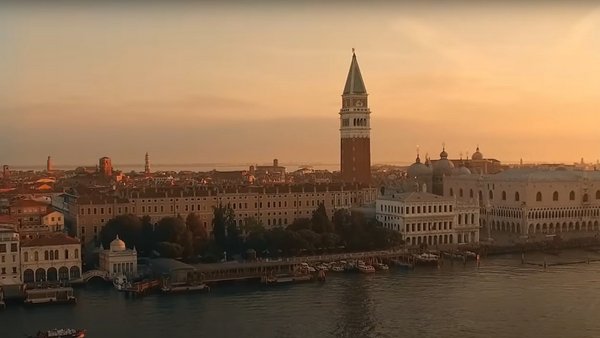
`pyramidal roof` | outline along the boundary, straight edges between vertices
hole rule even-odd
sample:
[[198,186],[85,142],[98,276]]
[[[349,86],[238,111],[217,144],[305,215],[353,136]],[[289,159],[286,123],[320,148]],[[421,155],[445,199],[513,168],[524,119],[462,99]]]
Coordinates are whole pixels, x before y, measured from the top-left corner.
[[354,50],[349,71],[344,89],[343,95],[350,94],[367,94],[365,85],[364,84],[360,70]]

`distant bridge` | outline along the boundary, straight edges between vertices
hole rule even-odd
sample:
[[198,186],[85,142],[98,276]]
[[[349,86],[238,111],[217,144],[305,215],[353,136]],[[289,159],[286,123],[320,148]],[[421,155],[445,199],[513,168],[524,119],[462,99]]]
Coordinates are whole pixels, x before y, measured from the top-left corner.
[[98,277],[103,279],[104,280],[109,280],[109,274],[107,271],[95,270],[90,270],[83,273],[80,280],[85,283],[86,283],[93,278]]

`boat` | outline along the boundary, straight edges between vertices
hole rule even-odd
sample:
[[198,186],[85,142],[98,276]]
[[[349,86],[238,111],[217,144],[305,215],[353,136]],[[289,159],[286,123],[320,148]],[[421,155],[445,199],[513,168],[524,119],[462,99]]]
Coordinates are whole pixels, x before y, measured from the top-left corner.
[[24,304],[28,305],[33,304],[56,303],[76,303],[76,298],[74,294],[73,288],[69,287],[56,287],[52,288],[48,288],[32,289],[25,290],[25,297]]
[[113,281],[113,285],[118,291],[122,291],[126,289],[130,284],[128,281],[127,277],[123,275],[119,275],[114,277],[112,283]]
[[415,261],[420,264],[430,265],[437,264],[439,259],[439,256],[429,253],[421,253],[423,254],[414,255]]
[[161,291],[165,293],[190,292],[197,292],[210,291],[210,287],[205,284],[198,284],[194,285],[190,284],[185,284],[183,285],[164,285],[161,287]]
[[359,264],[357,267],[359,272],[364,273],[372,273],[376,272],[375,268],[371,265],[363,264]]
[[385,271],[389,270],[389,266],[387,264],[381,263],[376,263],[374,266],[376,270],[380,270]]
[[340,266],[336,265],[331,268],[331,271],[336,272],[343,272],[345,271],[343,266]]
[[308,274],[291,275],[281,274],[283,275],[278,275],[264,276],[262,279],[262,283],[268,285],[276,285],[289,284],[301,282],[308,282],[313,280],[312,276]]
[[80,329],[52,329],[45,331],[38,331],[38,333],[28,337],[33,338],[84,338],[86,335],[86,330]]

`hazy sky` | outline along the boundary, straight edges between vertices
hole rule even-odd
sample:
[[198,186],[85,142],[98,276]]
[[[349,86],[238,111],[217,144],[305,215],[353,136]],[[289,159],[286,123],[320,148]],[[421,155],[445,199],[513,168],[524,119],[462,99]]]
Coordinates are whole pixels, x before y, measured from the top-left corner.
[[339,111],[341,94],[354,47],[368,91],[372,113],[372,157],[374,163],[413,162],[416,145],[436,159],[444,141],[451,158],[474,150],[478,143],[485,156],[507,161],[578,161],[581,157],[594,162],[600,155],[600,6],[591,3],[536,2],[536,6],[512,2],[479,4],[475,2],[425,2],[418,5],[368,2],[284,5],[273,2],[253,4],[186,3],[125,5],[115,3],[12,6],[0,4],[0,164],[43,164],[49,154],[57,164],[95,163],[97,158],[107,155],[116,163],[141,163],[147,150],[155,163],[218,162],[267,162],[276,157],[282,162],[339,162]]

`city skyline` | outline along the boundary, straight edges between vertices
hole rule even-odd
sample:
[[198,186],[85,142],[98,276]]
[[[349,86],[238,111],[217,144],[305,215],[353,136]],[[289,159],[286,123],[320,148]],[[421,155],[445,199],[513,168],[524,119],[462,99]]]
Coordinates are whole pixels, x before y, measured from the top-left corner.
[[[372,111],[372,164],[413,162],[417,144],[435,160],[445,142],[451,158],[472,154],[478,144],[485,156],[510,162],[578,162],[582,157],[592,163],[600,157],[595,148],[600,139],[595,130],[600,68],[594,61],[600,10],[591,4],[544,3],[543,14],[535,6],[498,4],[469,6],[459,2],[441,6],[399,4],[370,7],[356,4],[339,9],[338,4],[297,6],[189,4],[173,6],[98,5],[35,7],[3,5],[0,15],[0,49],[7,58],[0,68],[0,135],[2,164],[16,165],[41,164],[49,154],[60,164],[93,164],[99,156],[110,156],[115,163],[143,163],[143,154],[148,151],[155,163],[264,163],[278,157],[282,163],[339,163],[338,114],[351,48],[356,48]],[[351,21],[356,15],[373,20]],[[468,13],[470,21],[460,19]]]

